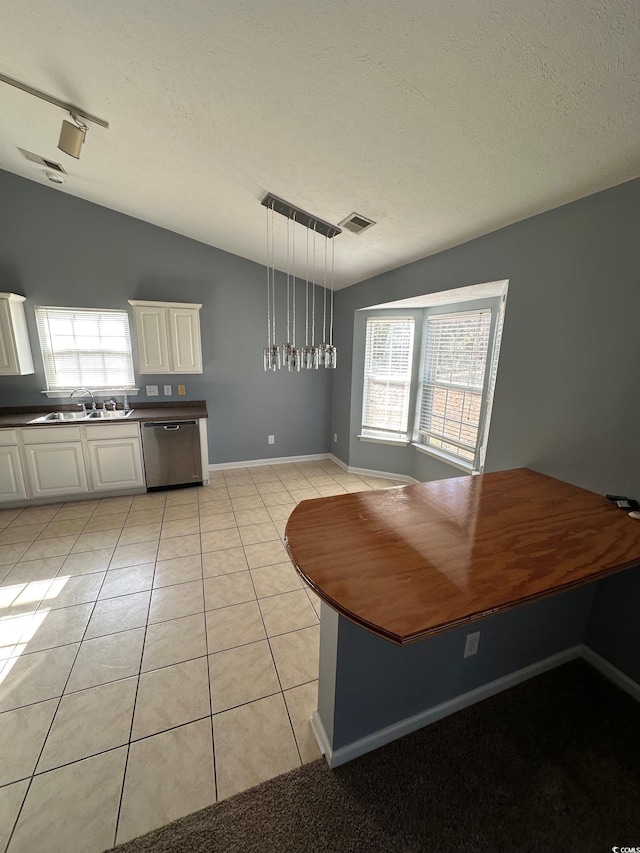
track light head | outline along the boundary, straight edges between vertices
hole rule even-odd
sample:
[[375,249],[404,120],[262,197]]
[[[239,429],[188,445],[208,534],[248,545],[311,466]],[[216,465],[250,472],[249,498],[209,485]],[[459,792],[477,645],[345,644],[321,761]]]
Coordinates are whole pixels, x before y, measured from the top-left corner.
[[77,118],[76,114],[70,113],[75,124],[63,119],[60,136],[58,144],[58,148],[70,156],[79,159],[83,144],[86,136],[87,126]]

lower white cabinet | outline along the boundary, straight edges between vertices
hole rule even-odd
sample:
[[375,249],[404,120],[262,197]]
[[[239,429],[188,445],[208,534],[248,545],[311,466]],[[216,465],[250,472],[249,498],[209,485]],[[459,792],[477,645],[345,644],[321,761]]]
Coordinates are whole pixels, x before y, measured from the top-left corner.
[[25,500],[26,496],[26,491],[19,450],[18,446],[0,446],[0,502]]
[[135,423],[39,426],[30,428],[0,430],[0,504],[43,498],[145,488],[139,424]]
[[88,451],[92,485],[93,491],[100,491],[145,486],[144,476],[139,438],[111,438],[91,440],[89,435],[88,446]]
[[85,467],[82,441],[67,442],[43,443],[25,445],[26,466],[31,483],[32,497],[45,497],[89,492]]

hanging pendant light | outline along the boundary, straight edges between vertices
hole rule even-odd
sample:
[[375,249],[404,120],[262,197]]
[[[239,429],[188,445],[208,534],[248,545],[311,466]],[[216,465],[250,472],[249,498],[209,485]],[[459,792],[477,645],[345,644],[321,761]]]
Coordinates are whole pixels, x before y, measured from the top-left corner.
[[264,371],[277,370],[280,366],[280,350],[276,343],[275,296],[275,272],[273,226],[273,204],[266,208],[267,255],[267,317],[268,333],[267,338],[268,344],[263,351]]
[[[317,369],[321,363],[326,367],[336,367],[336,352],[333,343],[333,267],[335,255],[333,242],[332,251],[329,333],[327,337],[327,241],[341,233],[340,229],[303,211],[268,193],[261,203],[267,208],[267,323],[268,329],[267,346],[263,350],[264,371],[287,367],[288,372],[298,372],[302,369]],[[279,347],[276,343],[276,320],[274,211],[286,216],[286,342]],[[296,258],[296,238],[297,226],[304,227],[306,232],[305,330],[305,341],[303,349],[298,349],[296,342],[297,321],[296,288],[297,265]],[[322,345],[316,346],[315,335],[316,238],[318,233],[325,236],[323,306],[323,326]],[[309,238],[312,234],[313,241],[312,254],[312,272],[309,276]],[[311,303],[308,297],[311,289]]]

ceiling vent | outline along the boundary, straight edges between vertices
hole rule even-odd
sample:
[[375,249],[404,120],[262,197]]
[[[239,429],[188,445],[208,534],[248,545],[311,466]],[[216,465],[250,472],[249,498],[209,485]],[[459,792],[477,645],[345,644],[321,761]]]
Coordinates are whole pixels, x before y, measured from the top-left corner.
[[67,174],[61,164],[25,150],[18,148],[18,149],[25,158],[31,162],[35,163],[48,169],[63,174]]
[[353,213],[339,223],[339,225],[349,231],[358,235],[376,224],[374,221],[368,219],[360,214]]

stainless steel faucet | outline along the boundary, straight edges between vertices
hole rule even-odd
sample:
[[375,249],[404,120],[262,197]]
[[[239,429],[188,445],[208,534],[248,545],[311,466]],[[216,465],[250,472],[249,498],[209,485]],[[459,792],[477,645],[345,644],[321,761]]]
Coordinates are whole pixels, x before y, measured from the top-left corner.
[[[92,411],[96,411],[96,405],[93,394],[88,388],[84,387],[80,387],[73,390],[69,395],[69,399],[72,399],[77,392],[83,392],[91,397],[92,403]],[[77,405],[82,406],[83,411],[85,411],[86,407],[84,403],[80,403]]]

